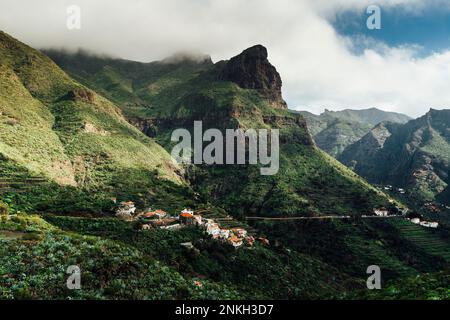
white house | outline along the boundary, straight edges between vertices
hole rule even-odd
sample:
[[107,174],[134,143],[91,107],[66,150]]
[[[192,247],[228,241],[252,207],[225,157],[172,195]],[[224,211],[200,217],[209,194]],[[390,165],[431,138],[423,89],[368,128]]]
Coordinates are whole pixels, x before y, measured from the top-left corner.
[[439,224],[436,222],[431,222],[423,221],[419,223],[421,224],[420,225],[424,227],[431,228],[438,228]]
[[116,211],[116,216],[123,219],[131,219],[136,210],[135,204],[132,202],[121,202],[119,207]]
[[411,221],[411,222],[415,224],[420,224],[420,219],[418,218],[413,218],[409,220]]
[[378,209],[374,209],[374,212],[377,216],[386,217],[389,215],[389,210],[388,210],[385,208],[380,208]]
[[180,224],[172,224],[174,225],[165,226],[161,226],[160,229],[169,230],[177,230],[182,228],[182,225]]
[[220,236],[220,233],[221,231],[218,224],[216,223],[206,224],[206,230],[207,234],[213,236],[211,237],[216,238]]
[[245,229],[239,228],[235,228],[231,230],[233,231],[233,233],[240,238],[245,238],[247,235],[247,231]]
[[230,236],[230,230],[226,229],[220,229],[219,237],[222,239],[226,239],[225,240],[229,238]]

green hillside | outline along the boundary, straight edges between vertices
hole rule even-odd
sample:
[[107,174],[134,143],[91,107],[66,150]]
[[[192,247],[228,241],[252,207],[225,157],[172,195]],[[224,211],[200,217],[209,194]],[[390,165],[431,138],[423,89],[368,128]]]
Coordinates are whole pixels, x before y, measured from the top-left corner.
[[[176,74],[171,71],[166,75],[151,73],[160,80],[137,78],[132,79],[121,69],[122,81],[133,81],[138,87],[146,87],[145,91],[134,92],[134,96],[144,100],[132,108],[126,103],[115,100],[126,113],[129,120],[149,136],[153,137],[170,151],[173,144],[169,141],[171,133],[176,128],[186,128],[192,131],[193,121],[202,120],[204,129],[217,128],[221,130],[228,128],[276,128],[280,130],[280,172],[274,176],[261,176],[258,166],[200,165],[186,167],[186,177],[203,199],[223,209],[238,220],[242,220],[247,216],[270,217],[284,217],[334,215],[354,215],[355,219],[362,214],[370,214],[375,206],[388,206],[388,198],[337,161],[314,146],[303,116],[283,108],[274,108],[267,92],[253,87],[256,82],[261,88],[273,86],[278,75],[268,65],[265,49],[257,46],[247,50],[231,60],[201,67],[190,73],[182,64],[192,64],[187,60],[178,65],[178,80],[168,82],[163,80]],[[275,222],[249,222],[256,231],[300,252],[306,252],[342,271],[358,278],[365,276],[365,268],[371,264],[380,264],[386,269],[387,277],[391,279],[411,275],[419,272],[440,270],[443,261],[438,263],[404,239],[399,239],[393,247],[382,241],[387,226],[381,225],[374,228],[360,222],[327,223]],[[79,70],[86,70],[85,62],[72,55],[60,57],[53,55],[63,68],[76,72],[71,66],[83,62]],[[247,82],[224,81],[221,75],[238,71],[239,79],[247,79]],[[113,62],[103,61],[105,65],[119,73],[120,68]],[[158,91],[150,90],[154,83],[158,83]],[[113,97],[116,93],[113,87],[107,96]],[[98,72],[94,72],[85,78],[97,77]],[[423,263],[411,261],[411,255]],[[352,124],[348,123],[345,127],[353,130]],[[105,84],[96,85],[104,89]],[[368,125],[360,125],[368,130]]]
[[[97,196],[127,198],[134,197],[139,193],[151,195],[160,202],[165,194],[170,193],[169,199],[175,199],[178,193],[182,199],[190,198],[190,190],[179,174],[179,169],[165,150],[126,121],[118,107],[101,96],[70,78],[47,57],[39,52],[15,40],[4,33],[0,33],[0,67],[1,71],[0,84],[0,153],[2,166],[18,166],[25,175],[43,177],[57,189],[72,187],[86,191],[86,197]],[[6,177],[7,171],[3,170],[1,178],[19,183],[25,176],[19,177],[15,174]]]
[[[363,221],[362,215],[372,214],[374,206],[390,207],[389,198],[315,145],[303,116],[288,110],[281,96],[281,77],[268,60],[267,50],[261,46],[251,47],[232,59],[214,64],[206,57],[179,56],[157,62],[141,63],[79,53],[48,52],[67,74],[44,55],[1,33],[0,49],[1,75],[0,105],[2,114],[0,148],[0,298],[103,299],[306,299],[345,298],[346,294],[364,289],[367,265],[379,264],[386,280],[396,280],[426,272],[441,272],[446,264],[444,252],[432,251],[418,244],[385,221]],[[280,129],[280,167],[277,175],[261,176],[260,165],[176,165],[169,156],[173,143],[169,140],[174,129],[183,128],[193,131],[194,121],[203,120],[203,129]],[[208,237],[201,228],[187,227],[178,230],[142,229],[142,221],[122,221],[111,216],[112,198],[135,201],[140,209],[160,208],[174,214],[183,208],[206,209],[204,216],[217,219],[225,227],[243,226],[256,237],[266,237],[269,241],[238,249]],[[86,274],[86,288],[78,292],[67,292],[64,281],[66,264],[80,264]],[[321,217],[327,215],[350,216],[350,219],[273,222],[265,220],[250,221],[246,217],[272,218]],[[187,242],[193,244],[190,249],[180,245]]]

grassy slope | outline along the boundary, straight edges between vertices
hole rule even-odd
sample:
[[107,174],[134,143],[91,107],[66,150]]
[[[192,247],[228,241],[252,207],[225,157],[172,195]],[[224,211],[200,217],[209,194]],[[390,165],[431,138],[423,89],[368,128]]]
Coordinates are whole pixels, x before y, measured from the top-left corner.
[[0,151],[4,165],[16,165],[29,172],[29,176],[41,176],[62,186],[74,186],[89,192],[96,191],[108,196],[122,196],[126,198],[140,193],[159,199],[165,191],[175,194],[182,195],[180,199],[188,199],[192,197],[187,186],[177,172],[179,168],[174,164],[166,151],[127,122],[114,104],[92,91],[92,99],[75,98],[71,99],[66,98],[67,93],[74,90],[89,91],[64,73],[49,58],[3,33],[0,33],[0,67],[1,71],[0,84]]

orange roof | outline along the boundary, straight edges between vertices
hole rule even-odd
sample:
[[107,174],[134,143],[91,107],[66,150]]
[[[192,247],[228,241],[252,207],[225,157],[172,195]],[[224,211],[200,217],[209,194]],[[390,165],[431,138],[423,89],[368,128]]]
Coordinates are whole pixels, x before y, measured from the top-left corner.
[[241,239],[237,238],[239,237],[233,236],[229,238],[230,241],[235,242],[241,242]]
[[158,209],[159,210],[155,210],[154,213],[157,214],[166,214],[166,212],[162,210]]
[[189,213],[184,212],[179,215],[182,217],[187,218],[191,218],[195,217],[193,215]]

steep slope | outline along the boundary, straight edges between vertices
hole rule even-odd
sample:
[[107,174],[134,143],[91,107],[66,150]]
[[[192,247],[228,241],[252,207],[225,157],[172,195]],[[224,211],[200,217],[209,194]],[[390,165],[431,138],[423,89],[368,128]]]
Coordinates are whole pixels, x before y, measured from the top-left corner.
[[371,129],[370,125],[358,122],[352,122],[345,120],[339,120],[337,119],[328,123],[326,128],[314,136],[314,140],[319,147],[334,157],[336,157],[341,154],[348,146],[357,141],[367,133]]
[[[133,191],[150,194],[167,189],[180,189],[181,194],[188,187],[178,173],[179,168],[173,163],[169,154],[156,143],[128,123],[123,117],[120,109],[109,101],[72,79],[43,54],[17,41],[4,33],[0,33],[0,156],[2,169],[2,192],[14,191],[10,184],[27,184],[22,180],[31,177],[41,177],[46,184],[53,184],[56,193],[63,188],[72,187],[86,191],[87,202],[96,197],[107,198],[113,196],[126,199]],[[20,179],[16,172],[22,172]],[[9,171],[4,168],[17,168]]]
[[375,108],[360,110],[352,110],[348,109],[340,111],[331,111],[327,110],[320,115],[316,115],[309,112],[303,111],[297,112],[304,116],[316,144],[322,149],[334,157],[339,157],[346,148],[360,139],[370,131],[373,127],[381,122],[406,123],[411,119],[408,116],[392,112],[383,111]]
[[[131,108],[125,103],[115,100],[126,112],[129,121],[162,144],[169,152],[174,144],[169,140],[174,129],[184,128],[193,133],[194,121],[203,121],[203,131],[209,128],[218,128],[222,133],[226,129],[280,129],[280,167],[278,173],[272,176],[262,176],[258,165],[192,165],[186,167],[186,176],[202,199],[222,208],[237,219],[252,217],[270,218],[313,217],[328,215],[354,215],[355,221],[303,221],[283,220],[276,222],[263,220],[251,223],[255,229],[280,243],[301,252],[305,252],[353,276],[363,278],[368,265],[377,264],[383,267],[388,279],[421,271],[438,271],[446,263],[442,257],[426,253],[408,242],[394,237],[388,241],[384,241],[385,229],[396,230],[387,224],[372,225],[357,218],[363,214],[372,214],[374,206],[389,206],[387,197],[337,161],[317,148],[310,135],[304,118],[300,114],[287,110],[273,100],[281,90],[281,84],[274,69],[268,66],[267,51],[260,45],[246,50],[229,61],[223,61],[197,69],[189,74],[183,72],[170,82],[156,80],[158,91],[152,90],[149,86],[138,94],[144,102]],[[108,96],[113,97],[116,91],[112,88]],[[165,75],[157,74],[156,78],[165,79]],[[139,84],[146,81],[135,79]],[[236,73],[244,75],[237,78]],[[77,59],[73,56],[66,59]]]
[[339,160],[353,170],[357,172],[364,172],[366,178],[372,181],[376,180],[378,176],[378,172],[375,167],[369,168],[372,166],[380,165],[380,163],[372,161],[379,151],[383,148],[386,141],[396,129],[397,129],[402,125],[386,122],[382,122],[373,128],[364,136],[362,138],[346,148],[342,154],[337,158]]
[[[437,199],[446,202],[450,201],[448,194],[450,159],[450,110],[437,111],[432,109],[425,115],[404,125],[381,125],[377,127],[359,142],[348,148],[340,159],[344,163],[354,168],[356,172],[376,183],[386,183],[407,189],[409,195],[420,201]],[[367,148],[372,149],[368,155]]]

